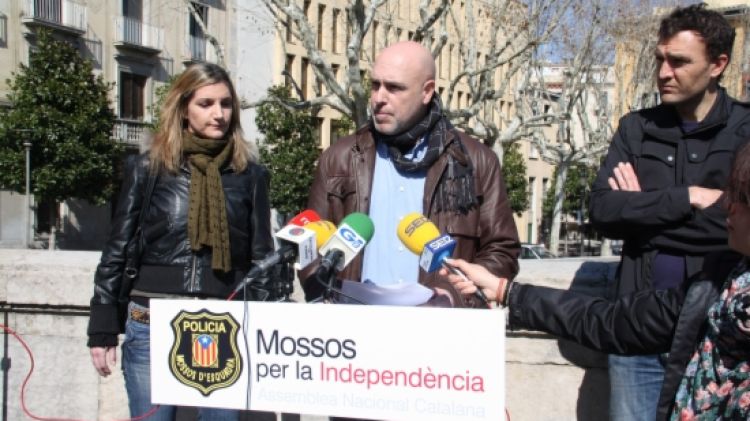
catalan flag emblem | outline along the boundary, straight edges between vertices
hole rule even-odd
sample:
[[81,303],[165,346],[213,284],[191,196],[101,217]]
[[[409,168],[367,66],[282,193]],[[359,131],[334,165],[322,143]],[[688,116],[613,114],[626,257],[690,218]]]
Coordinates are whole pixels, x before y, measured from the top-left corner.
[[217,338],[213,337],[216,335],[203,334],[193,336],[193,365],[197,367],[209,367],[214,368],[217,366],[218,360]]
[[213,313],[203,309],[196,312],[182,311],[177,314],[171,322],[174,335],[174,341],[169,356],[169,363],[170,371],[179,382],[197,390],[204,396],[208,396],[215,390],[229,387],[236,383],[243,369],[241,356],[237,344],[239,325],[230,313]]

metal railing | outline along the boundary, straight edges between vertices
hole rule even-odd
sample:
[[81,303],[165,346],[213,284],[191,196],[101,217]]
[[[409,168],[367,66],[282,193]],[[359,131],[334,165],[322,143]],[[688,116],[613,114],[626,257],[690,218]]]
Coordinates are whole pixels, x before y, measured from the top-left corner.
[[139,147],[143,145],[149,134],[149,130],[148,123],[140,121],[117,119],[113,127],[112,137],[116,140],[121,142],[127,145]]
[[116,35],[116,41],[150,48],[158,50],[163,50],[164,40],[164,33],[163,29],[142,22],[136,19],[124,16],[115,17]]
[[36,20],[44,21],[62,26],[76,29],[82,31],[86,31],[87,25],[87,10],[85,5],[71,0],[26,0],[26,14],[30,17]]

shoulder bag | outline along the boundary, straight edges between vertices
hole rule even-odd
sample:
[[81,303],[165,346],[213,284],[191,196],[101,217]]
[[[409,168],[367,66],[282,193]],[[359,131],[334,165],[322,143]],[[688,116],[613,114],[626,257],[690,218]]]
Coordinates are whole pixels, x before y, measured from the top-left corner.
[[120,333],[124,333],[127,316],[127,310],[130,297],[130,293],[138,277],[143,245],[143,224],[149,209],[152,195],[156,181],[157,176],[147,169],[149,172],[147,186],[139,216],[139,221],[134,234],[126,246],[126,258],[118,300],[118,318]]

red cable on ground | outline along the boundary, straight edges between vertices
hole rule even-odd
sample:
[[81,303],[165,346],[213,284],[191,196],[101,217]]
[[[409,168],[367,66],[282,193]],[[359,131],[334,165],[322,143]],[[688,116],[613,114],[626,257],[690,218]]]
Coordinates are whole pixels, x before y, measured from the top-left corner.
[[[42,421],[83,421],[85,420],[62,418],[50,418],[33,415],[26,406],[25,399],[25,388],[33,372],[35,364],[32,352],[24,340],[12,329],[4,325],[0,324],[0,328],[12,335],[22,346],[29,356],[30,364],[29,371],[22,384],[20,396],[22,409],[27,416],[35,420]],[[129,418],[121,421],[138,421],[149,417],[158,410],[159,405],[156,405],[146,413],[133,418]]]

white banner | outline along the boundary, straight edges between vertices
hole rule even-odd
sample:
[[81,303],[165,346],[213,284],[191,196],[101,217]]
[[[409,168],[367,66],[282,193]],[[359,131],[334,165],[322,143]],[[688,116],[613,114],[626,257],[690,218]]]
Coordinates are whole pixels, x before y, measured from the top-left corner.
[[503,311],[442,308],[221,301],[215,300],[151,300],[151,319],[152,401],[163,404],[262,410],[279,412],[395,420],[504,420],[504,391],[505,320]]

